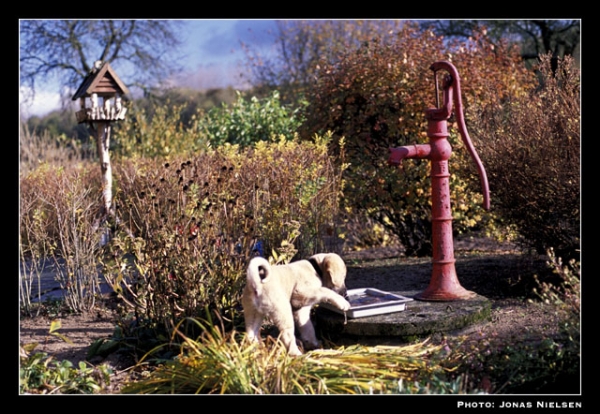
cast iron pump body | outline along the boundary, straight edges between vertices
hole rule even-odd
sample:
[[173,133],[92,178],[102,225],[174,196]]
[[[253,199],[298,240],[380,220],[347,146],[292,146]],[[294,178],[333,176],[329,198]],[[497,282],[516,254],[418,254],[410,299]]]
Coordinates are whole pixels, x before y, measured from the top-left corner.
[[[450,117],[454,106],[459,131],[464,143],[477,166],[480,177],[484,199],[483,206],[488,211],[490,206],[488,181],[485,170],[467,132],[463,114],[459,75],[455,67],[448,61],[440,61],[432,64],[430,68],[434,72],[436,91],[436,100],[438,108],[430,108],[425,111],[428,127],[427,135],[429,139],[429,144],[417,144],[390,149],[388,164],[398,167],[405,158],[429,159],[431,163],[432,213],[432,234],[433,262],[432,277],[428,288],[415,296],[415,299],[430,301],[450,301],[474,298],[475,293],[467,290],[460,285],[455,268],[452,228],[452,215],[450,199],[448,160],[453,149],[448,141],[447,121]],[[437,73],[440,69],[448,72],[443,85],[443,106],[439,108]]]

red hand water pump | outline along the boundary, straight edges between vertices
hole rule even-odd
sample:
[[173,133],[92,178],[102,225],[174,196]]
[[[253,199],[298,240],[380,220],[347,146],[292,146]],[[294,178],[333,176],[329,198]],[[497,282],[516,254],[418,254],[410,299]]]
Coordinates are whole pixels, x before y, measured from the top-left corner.
[[[459,75],[455,67],[448,61],[440,61],[432,64],[430,68],[434,72],[437,108],[428,108],[425,112],[428,123],[429,144],[417,144],[390,149],[388,164],[398,167],[405,158],[429,159],[431,163],[432,217],[433,268],[430,283],[427,289],[415,296],[415,299],[430,301],[452,301],[472,298],[476,294],[463,288],[459,283],[455,268],[452,228],[452,214],[450,201],[448,160],[453,149],[448,141],[447,121],[452,113],[453,105],[460,135],[465,145],[477,166],[480,178],[484,200],[483,207],[488,211],[490,206],[488,181],[485,170],[467,132],[463,113]],[[443,104],[440,109],[437,74],[442,69],[448,73],[444,79],[443,88]]]

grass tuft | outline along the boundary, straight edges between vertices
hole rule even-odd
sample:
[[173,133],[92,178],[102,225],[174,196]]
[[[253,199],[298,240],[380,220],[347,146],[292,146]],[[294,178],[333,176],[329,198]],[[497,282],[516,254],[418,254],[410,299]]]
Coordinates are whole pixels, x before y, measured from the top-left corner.
[[[143,380],[124,386],[122,392],[128,394],[372,394],[423,393],[457,393],[462,392],[459,382],[444,382],[448,370],[436,362],[436,356],[442,348],[426,341],[406,346],[382,346],[368,347],[358,345],[333,349],[313,350],[299,357],[289,357],[280,341],[269,336],[263,343],[250,343],[244,334],[230,332],[225,334],[219,329],[202,322],[195,321],[207,330],[195,340],[185,337],[178,357],[160,365]],[[435,379],[421,385],[419,379]]]

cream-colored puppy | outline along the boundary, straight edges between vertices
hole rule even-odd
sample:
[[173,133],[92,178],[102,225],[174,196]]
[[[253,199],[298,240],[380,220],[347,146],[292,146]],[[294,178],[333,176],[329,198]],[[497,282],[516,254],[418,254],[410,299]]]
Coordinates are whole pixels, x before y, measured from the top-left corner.
[[250,261],[247,271],[247,281],[242,298],[247,338],[257,341],[260,337],[260,329],[264,318],[268,318],[279,330],[281,339],[287,348],[288,354],[296,356],[302,354],[296,343],[294,331],[296,325],[305,349],[314,349],[320,346],[310,319],[311,307],[318,303],[326,302],[335,306],[342,310],[348,310],[351,305],[343,296],[345,292],[346,265],[338,254],[330,253],[322,253],[313,256],[306,260],[301,260],[285,265],[271,266],[267,260],[261,257],[255,257]]

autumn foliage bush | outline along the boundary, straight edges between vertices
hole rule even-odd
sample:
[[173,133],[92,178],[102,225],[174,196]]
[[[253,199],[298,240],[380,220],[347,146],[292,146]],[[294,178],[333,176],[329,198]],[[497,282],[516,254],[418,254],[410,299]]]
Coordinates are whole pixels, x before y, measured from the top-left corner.
[[93,309],[100,293],[101,276],[98,269],[98,258],[100,254],[100,243],[102,235],[98,221],[100,205],[99,201],[100,187],[100,167],[95,168],[90,164],[71,164],[65,167],[46,164],[24,174],[20,181],[20,300],[24,311],[30,313],[34,311],[33,301],[40,298],[40,277],[46,266],[54,266],[55,278],[61,288],[66,303],[71,310],[81,312]]
[[499,214],[516,228],[522,243],[541,254],[552,248],[556,254],[566,260],[579,258],[580,244],[580,144],[580,73],[569,56],[559,61],[557,70],[553,72],[550,54],[540,57],[538,70],[540,87],[530,89],[526,95],[518,96],[498,102],[479,102],[469,108],[472,130],[478,135],[486,139],[480,147],[481,155],[486,159],[491,189]]
[[128,114],[127,118],[115,125],[112,137],[112,154],[114,158],[129,157],[167,157],[174,154],[191,153],[202,151],[210,146],[207,136],[197,134],[199,117],[202,113],[200,109],[185,123],[183,117],[187,116],[185,106],[181,104],[172,105],[168,102],[163,105],[158,105],[147,108],[140,108],[134,107]]
[[125,314],[135,315],[137,322],[168,329],[185,317],[203,317],[207,310],[233,321],[236,317],[248,259],[255,254],[261,254],[278,263],[324,251],[340,251],[341,246],[335,226],[342,175],[328,153],[329,137],[317,137],[311,142],[283,138],[271,144],[261,141],[247,148],[229,144],[191,156],[177,155],[166,158],[137,158],[114,160],[113,165],[113,186],[116,214],[108,223],[113,237],[107,245],[99,218],[100,167],[94,163],[66,167],[43,166],[21,176],[21,199],[20,240],[23,268],[21,274],[21,296],[23,307],[31,309],[30,297],[43,269],[35,264],[49,260],[57,264],[57,276],[70,309],[77,311],[91,311],[100,292],[99,285],[103,277],[123,300]]
[[168,159],[132,159],[115,164],[117,214],[120,220],[105,260],[105,275],[140,318],[169,329],[183,318],[203,316],[207,309],[232,322],[236,317],[248,259],[257,253],[276,261],[287,261],[299,257],[306,257],[319,251],[336,251],[334,224],[337,212],[337,196],[340,190],[340,173],[327,153],[328,139],[317,137],[313,143],[282,139],[272,144],[261,142],[247,149],[226,145],[193,157],[175,156]]
[[[526,69],[515,50],[504,44],[495,45],[486,39],[485,32],[478,33],[467,42],[451,42],[407,23],[397,32],[396,39],[384,42],[374,39],[342,55],[333,63],[321,62],[314,84],[309,88],[307,99],[310,103],[302,130],[303,137],[332,130],[334,149],[338,138],[345,137],[346,162],[350,164],[343,174],[346,181],[343,204],[344,210],[353,214],[363,214],[374,219],[397,236],[406,249],[406,255],[431,255],[431,239],[429,162],[425,160],[407,160],[400,169],[387,166],[388,151],[390,147],[427,142],[425,108],[435,107],[435,99],[433,73],[428,69],[432,63],[439,60],[449,60],[457,67],[462,83],[463,103],[467,109],[473,102],[494,104],[523,95],[534,87],[535,79],[532,72]],[[482,198],[478,174],[451,121],[449,141],[453,147],[453,155],[449,162],[451,177],[450,182],[455,232],[468,231],[491,217],[482,211],[481,202]],[[478,149],[485,145],[487,136],[470,135]],[[483,163],[489,162],[482,156]],[[471,120],[467,117],[467,127]]]

